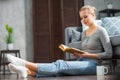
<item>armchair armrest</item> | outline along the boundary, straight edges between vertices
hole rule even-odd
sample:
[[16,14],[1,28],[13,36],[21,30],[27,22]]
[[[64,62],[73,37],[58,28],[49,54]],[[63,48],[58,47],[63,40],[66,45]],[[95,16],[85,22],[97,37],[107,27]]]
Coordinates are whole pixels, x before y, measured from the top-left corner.
[[[73,35],[73,31],[80,32],[81,34],[82,30],[82,27],[69,27],[65,28],[65,45],[66,45],[77,48],[78,44],[77,46],[75,42],[71,44],[70,44],[72,41],[73,36],[72,38]],[[66,54],[66,59],[73,59],[74,58],[71,54],[67,53]],[[76,35],[75,33],[74,35]],[[79,37],[81,37],[80,35]],[[79,49],[79,48],[78,47],[78,49]]]
[[112,46],[120,46],[120,41],[119,43],[120,37],[120,35],[114,35],[116,36],[111,36],[110,38]]

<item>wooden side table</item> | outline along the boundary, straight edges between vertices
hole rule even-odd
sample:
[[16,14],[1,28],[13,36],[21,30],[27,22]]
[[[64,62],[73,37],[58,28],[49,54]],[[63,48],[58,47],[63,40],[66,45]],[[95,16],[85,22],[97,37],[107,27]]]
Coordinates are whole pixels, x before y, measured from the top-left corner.
[[120,12],[120,9],[106,9],[99,11],[99,18],[101,18],[101,14],[100,16],[101,13],[106,13],[107,15],[107,17],[115,16],[115,14]]
[[1,67],[3,64],[3,73],[5,76],[5,65],[6,65],[10,62],[6,62],[5,59],[5,54],[15,54],[15,56],[21,58],[20,51],[21,50],[1,50],[0,53],[0,70],[1,72]]

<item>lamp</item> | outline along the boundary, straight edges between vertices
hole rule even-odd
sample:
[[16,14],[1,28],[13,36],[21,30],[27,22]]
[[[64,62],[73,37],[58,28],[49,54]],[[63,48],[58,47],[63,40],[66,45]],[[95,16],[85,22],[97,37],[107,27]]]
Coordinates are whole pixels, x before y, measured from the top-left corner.
[[113,0],[104,0],[105,4],[108,9],[112,9],[113,7]]

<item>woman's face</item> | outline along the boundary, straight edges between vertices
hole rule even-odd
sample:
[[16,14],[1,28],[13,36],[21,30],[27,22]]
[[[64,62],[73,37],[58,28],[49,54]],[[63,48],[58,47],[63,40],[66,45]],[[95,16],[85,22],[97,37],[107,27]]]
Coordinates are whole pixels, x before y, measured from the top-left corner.
[[82,22],[87,26],[89,26],[93,24],[95,19],[95,15],[91,13],[90,12],[88,9],[84,9],[86,10],[82,10],[79,14]]

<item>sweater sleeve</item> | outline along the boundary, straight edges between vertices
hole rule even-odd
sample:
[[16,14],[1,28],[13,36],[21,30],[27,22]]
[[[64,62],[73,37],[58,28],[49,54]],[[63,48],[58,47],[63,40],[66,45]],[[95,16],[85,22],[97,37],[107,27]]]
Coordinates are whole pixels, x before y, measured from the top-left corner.
[[102,44],[104,51],[100,53],[97,54],[100,56],[100,59],[111,58],[112,56],[112,48],[109,36],[106,30],[103,28],[100,32],[99,36],[100,34],[100,40]]

